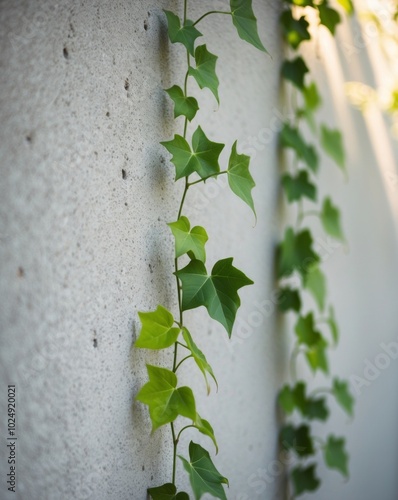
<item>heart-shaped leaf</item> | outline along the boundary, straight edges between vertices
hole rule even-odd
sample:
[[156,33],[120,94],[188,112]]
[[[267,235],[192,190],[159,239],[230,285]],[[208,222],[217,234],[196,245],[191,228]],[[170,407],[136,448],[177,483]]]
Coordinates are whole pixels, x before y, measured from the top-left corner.
[[304,88],[304,81],[306,73],[308,73],[308,68],[303,59],[300,56],[295,59],[291,61],[287,60],[282,64],[281,73],[284,78],[289,81],[301,90]]
[[206,307],[210,316],[224,326],[230,337],[237,312],[240,305],[240,299],[237,291],[242,287],[249,285],[253,283],[246,275],[231,265],[234,259],[228,258],[219,261],[215,264],[209,276],[204,265],[201,261],[196,260],[192,260],[187,266],[176,273],[182,284],[182,308],[184,311],[202,306]]
[[152,424],[152,432],[161,426],[174,421],[179,415],[195,420],[196,416],[196,409],[195,400],[192,391],[189,387],[183,387],[177,388],[177,377],[173,371],[151,365],[147,365],[149,380],[140,390],[136,396],[136,400],[140,401],[148,406]]
[[160,304],[154,312],[139,312],[138,314],[141,321],[142,327],[140,334],[135,343],[135,347],[151,349],[163,349],[169,347],[175,343],[181,330],[177,327],[174,327],[174,319],[172,314]]
[[307,467],[298,466],[293,469],[291,474],[294,487],[294,496],[298,496],[307,491],[310,492],[315,491],[320,485],[320,480],[316,477],[315,472],[316,466],[317,465],[313,464]]
[[286,148],[290,148],[294,150],[298,158],[304,161],[310,168],[315,173],[318,169],[318,157],[316,151],[313,146],[306,144],[298,129],[289,125],[290,124],[285,123],[281,131],[280,138],[281,142],[281,146]]
[[320,311],[324,311],[326,296],[326,278],[317,263],[309,268],[308,272],[303,279],[303,283],[305,288],[311,293],[315,300],[318,306]]
[[347,381],[341,381],[338,379],[333,379],[333,393],[337,401],[342,408],[352,417],[353,414],[354,399],[349,390]]
[[297,175],[293,177],[289,174],[284,174],[282,177],[282,185],[284,189],[289,202],[293,202],[299,200],[303,197],[306,197],[312,201],[316,201],[316,188],[314,184],[310,182],[308,172],[304,170],[300,170]]
[[194,118],[199,108],[197,100],[193,97],[186,97],[182,89],[179,86],[175,85],[167,90],[165,90],[173,101],[174,103],[174,117],[176,118],[182,115],[186,117],[190,121]]
[[218,89],[219,83],[215,68],[218,57],[208,51],[206,45],[201,45],[196,48],[195,53],[196,68],[190,67],[188,73],[195,78],[200,88],[209,88],[215,97],[218,103],[219,103]]
[[195,40],[202,35],[193,25],[192,21],[187,20],[183,26],[179,17],[172,12],[164,9],[167,19],[168,23],[168,32],[171,43],[182,43],[193,57],[194,55],[194,48]]
[[325,125],[321,125],[321,136],[320,141],[323,148],[326,154],[335,161],[338,166],[345,172],[345,154],[341,132],[338,130],[330,129]]
[[207,451],[198,444],[191,441],[189,447],[189,461],[179,455],[184,467],[189,475],[191,486],[195,496],[195,500],[200,500],[203,494],[209,493],[214,497],[223,500],[227,500],[223,486],[223,484],[228,484],[228,480],[220,474],[214,465]]
[[246,155],[237,153],[237,140],[233,145],[229,161],[228,172],[228,179],[231,190],[239,197],[252,209],[254,214],[256,215],[251,190],[255,187],[255,183],[249,171],[250,157]]
[[175,485],[171,483],[167,483],[159,487],[149,488],[148,492],[152,500],[189,500],[189,495],[184,492],[177,493],[177,490]]
[[344,476],[348,477],[348,455],[345,449],[345,438],[337,438],[333,436],[329,436],[326,444],[324,450],[324,457],[326,465],[331,469],[335,469],[342,473]]
[[336,239],[344,242],[345,240],[343,232],[341,226],[340,216],[340,212],[338,208],[334,205],[329,197],[324,200],[320,217],[325,232]]
[[206,258],[205,245],[208,239],[208,236],[205,229],[200,226],[196,226],[191,229],[190,227],[190,223],[187,217],[181,216],[178,221],[168,224],[175,238],[175,257],[177,258],[185,254],[190,252],[194,255],[195,259],[205,262]]
[[230,6],[233,23],[237,30],[239,37],[251,44],[258,49],[262,51],[267,52],[258,35],[257,21],[252,8],[252,0],[230,0]]
[[182,334],[187,346],[191,353],[197,365],[203,374],[205,379],[208,393],[210,392],[210,386],[207,379],[207,373],[211,375],[218,388],[218,384],[213,372],[212,368],[207,361],[206,357],[203,353],[197,346],[193,340],[191,335],[188,330],[184,326]]

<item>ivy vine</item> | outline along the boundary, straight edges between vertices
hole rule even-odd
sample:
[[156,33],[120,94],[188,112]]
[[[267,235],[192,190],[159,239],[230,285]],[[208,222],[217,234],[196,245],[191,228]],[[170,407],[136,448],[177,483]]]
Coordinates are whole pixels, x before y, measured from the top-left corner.
[[[182,20],[176,13],[166,10],[169,40],[184,46],[187,69],[182,85],[174,85],[165,91],[174,104],[174,118],[182,117],[182,135],[176,134],[173,139],[161,143],[171,155],[171,160],[175,168],[175,181],[182,180],[184,187],[176,219],[168,224],[175,241],[174,261],[178,310],[177,317],[161,305],[151,312],[140,312],[141,329],[135,347],[149,349],[174,348],[172,369],[147,364],[149,381],[139,390],[136,399],[148,406],[153,431],[166,424],[170,425],[173,448],[173,461],[171,465],[171,482],[147,490],[153,500],[175,499],[180,500],[190,499],[186,492],[177,491],[177,448],[182,433],[188,429],[195,429],[211,439],[217,452],[217,444],[212,425],[198,414],[192,389],[178,384],[177,371],[182,364],[189,360],[193,360],[204,376],[208,392],[210,391],[208,376],[217,384],[215,375],[205,356],[196,343],[199,336],[191,335],[184,321],[184,311],[204,306],[211,318],[221,323],[230,338],[240,301],[238,290],[253,283],[244,273],[233,266],[233,258],[225,258],[215,263],[211,271],[207,271],[205,246],[209,238],[204,227],[192,225],[190,220],[183,214],[188,191],[194,186],[221,175],[227,175],[230,188],[239,197],[255,212],[251,191],[255,184],[249,170],[250,157],[238,152],[237,141],[232,146],[228,166],[224,171],[220,169],[219,156],[226,145],[210,140],[200,125],[190,136],[188,128],[199,108],[198,101],[188,93],[188,82],[193,79],[201,89],[208,88],[219,103],[218,87],[219,82],[216,72],[217,57],[208,50],[206,44],[197,45],[196,41],[203,36],[198,27],[207,16],[214,15],[229,16],[240,38],[262,51],[267,52],[258,35],[257,21],[252,8],[252,0],[230,0],[230,10],[206,12],[194,22],[188,18],[188,1],[184,0],[184,10]],[[224,485],[228,485],[228,479],[219,472],[213,462],[208,451],[192,440],[189,445],[189,458],[178,455],[184,468],[188,474],[195,499],[199,500],[206,492],[219,499],[226,499]],[[180,424],[179,417],[187,419],[186,425]],[[185,259],[185,266],[181,267],[181,259]]]
[[[318,216],[326,235],[345,243],[339,210],[330,197],[326,197],[316,210],[312,206],[318,202],[316,176],[320,167],[319,146],[308,143],[303,132],[305,124],[326,154],[345,172],[345,156],[341,133],[325,124],[316,124],[316,112],[321,104],[321,97],[315,81],[310,81],[309,69],[299,50],[301,44],[311,39],[309,15],[317,14],[320,25],[325,26],[334,36],[336,27],[342,21],[339,12],[331,6],[328,0],[284,0],[280,23],[290,56],[282,64],[281,73],[294,102],[294,120],[284,122],[280,135],[281,149],[293,151],[294,161],[282,175],[281,182],[286,201],[296,207],[297,213],[296,224],[285,229],[284,236],[277,248],[277,274],[281,291],[280,309],[282,313],[294,313],[296,317],[294,326],[295,340],[290,367],[292,381],[281,389],[278,396],[279,405],[288,419],[280,431],[280,443],[284,449],[294,454],[296,462],[290,471],[290,497],[295,498],[305,492],[313,492],[321,485],[316,470],[315,454],[322,452],[326,466],[348,476],[348,455],[345,444],[345,438],[330,434],[325,441],[313,435],[310,425],[315,420],[325,422],[330,413],[326,397],[331,394],[347,414],[352,416],[354,400],[349,390],[347,381],[331,377],[329,372],[328,349],[339,342],[339,332],[333,307],[327,300],[326,279],[321,267],[321,259],[314,249],[314,239],[310,229],[303,226],[308,216]],[[296,361],[301,354],[314,374],[320,371],[330,380],[330,386],[309,391],[304,380],[297,380]],[[302,299],[307,292],[311,295],[316,305],[315,310],[303,311]],[[354,9],[351,0],[337,0],[349,15]],[[300,286],[292,286],[291,281],[295,276]]]

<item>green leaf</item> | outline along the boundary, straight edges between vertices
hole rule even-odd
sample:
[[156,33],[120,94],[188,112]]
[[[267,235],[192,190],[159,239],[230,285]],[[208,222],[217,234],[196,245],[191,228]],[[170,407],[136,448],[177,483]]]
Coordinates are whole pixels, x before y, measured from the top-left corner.
[[354,399],[349,390],[347,381],[341,381],[337,379],[333,379],[333,393],[337,401],[342,408],[352,417],[353,414]]
[[177,376],[172,371],[151,365],[147,365],[147,369],[149,377],[149,381],[141,388],[136,397],[136,400],[140,401],[148,406],[152,424],[152,432],[161,426],[174,421],[179,415],[195,420],[196,416],[196,409],[195,400],[191,389],[187,387],[176,388],[177,384]]
[[320,261],[320,257],[313,251],[312,246],[313,241],[311,234],[307,228],[296,234],[292,228],[286,228],[284,240],[282,241],[277,249],[278,277],[289,276],[295,270],[300,272],[302,276],[305,276],[311,266],[315,263]]
[[177,493],[177,490],[175,485],[171,483],[167,483],[159,487],[151,488],[147,489],[149,494],[153,500],[189,500],[189,495],[184,492]]
[[321,144],[326,154],[333,159],[340,168],[345,172],[345,155],[342,137],[340,131],[331,129],[324,125],[321,125]]
[[255,183],[249,171],[250,157],[246,155],[237,153],[237,142],[236,140],[232,147],[228,168],[228,179],[231,190],[247,204],[253,211],[256,216],[251,190],[255,187]]
[[200,226],[196,226],[190,229],[190,223],[187,217],[181,216],[178,221],[168,224],[175,238],[175,257],[177,258],[185,254],[190,252],[194,255],[195,259],[205,262],[206,258],[205,245],[208,240],[208,236],[205,229]]
[[282,185],[284,189],[289,202],[293,202],[299,200],[303,197],[306,197],[312,201],[316,201],[316,188],[314,184],[309,181],[308,172],[304,170],[300,170],[297,175],[298,176],[293,177],[289,174],[284,174],[282,177]]
[[354,11],[354,7],[352,1],[353,0],[337,0],[340,5],[344,8],[347,13],[347,14],[352,15]]
[[186,117],[190,121],[194,118],[199,108],[197,100],[193,97],[186,97],[182,89],[179,86],[175,85],[170,88],[165,90],[174,102],[174,117],[176,118],[182,115]]
[[291,475],[295,490],[294,495],[298,496],[307,491],[311,492],[316,490],[320,485],[320,481],[315,475],[315,471],[316,465],[314,464],[307,467],[298,466],[293,469]]
[[306,144],[298,129],[289,125],[290,124],[285,123],[282,129],[280,134],[281,146],[286,148],[290,148],[294,150],[298,158],[303,160],[309,167],[314,173],[318,170],[318,166],[319,160],[315,149],[313,146]]
[[318,91],[317,85],[313,82],[307,86],[304,87],[302,91],[305,103],[305,106],[306,110],[315,111],[321,104],[321,98]]
[[338,209],[331,201],[329,197],[324,200],[320,217],[325,232],[334,238],[343,242],[345,241],[344,235],[342,231],[340,219],[340,213]]
[[335,344],[335,346],[338,342],[339,337],[339,333],[337,323],[335,317],[334,309],[331,305],[329,308],[329,317],[327,320],[327,322],[330,328],[333,340]]
[[252,8],[252,0],[230,0],[230,6],[232,17],[232,21],[237,30],[239,37],[251,44],[258,49],[262,51],[267,52],[259,37],[257,27],[257,21]]
[[290,81],[297,87],[301,90],[304,88],[304,79],[306,74],[309,70],[303,59],[300,56],[295,59],[291,61],[287,60],[282,64],[281,73],[285,79]]
[[208,493],[222,500],[227,500],[223,486],[223,484],[228,484],[228,480],[220,474],[214,465],[207,451],[198,444],[191,441],[189,447],[189,453],[190,457],[189,461],[179,455],[184,467],[189,475],[191,486],[195,496],[195,500],[200,500],[203,494]]
[[207,420],[203,419],[197,413],[196,419],[194,423],[195,428],[200,432],[205,435],[209,437],[210,437],[214,444],[216,449],[216,453],[218,453],[218,446],[215,438],[213,429],[209,422]]
[[291,9],[287,9],[282,13],[280,18],[280,22],[282,26],[285,39],[289,45],[296,49],[300,44],[302,42],[311,38],[308,29],[309,24],[303,16],[298,19],[294,19]]
[[313,7],[314,5],[312,0],[285,0],[286,2],[287,3],[300,6],[311,6]]
[[298,338],[299,343],[306,345],[310,347],[317,344],[321,338],[321,334],[317,331],[315,329],[313,313],[311,312],[304,317],[300,316],[295,326],[295,331]]
[[324,457],[326,465],[331,469],[335,469],[339,471],[346,477],[348,477],[348,455],[345,449],[345,438],[336,438],[331,435],[328,439],[324,449]]
[[179,17],[172,12],[164,9],[167,18],[168,26],[168,32],[171,43],[182,43],[193,57],[194,55],[194,48],[195,40],[202,35],[192,24],[194,24],[190,21],[188,19],[182,27]]
[[173,327],[174,323],[174,319],[171,313],[160,304],[155,311],[146,313],[142,312],[138,313],[142,326],[139,337],[135,343],[135,347],[139,348],[156,349],[163,349],[169,347],[175,343],[181,330],[177,327]]
[[299,312],[301,308],[301,300],[300,295],[298,290],[292,289],[288,287],[280,288],[280,296],[278,304],[279,310],[283,312],[288,312],[286,311],[291,310]]
[[310,366],[315,373],[318,369],[322,370],[326,375],[328,372],[328,363],[326,355],[327,343],[323,338],[320,338],[317,343],[316,343],[309,348],[306,353],[306,357]]
[[314,264],[316,265],[310,267],[308,271],[303,280],[305,288],[311,293],[315,300],[318,306],[320,311],[324,311],[326,296],[326,279],[318,264]]
[[212,368],[207,361],[206,357],[202,352],[197,346],[193,340],[188,330],[184,326],[182,334],[185,341],[189,350],[190,350],[193,357],[196,363],[200,370],[203,374],[205,379],[208,393],[210,392],[210,386],[208,382],[206,373],[210,374],[218,388],[218,384],[213,372]]
[[320,23],[328,28],[334,36],[336,26],[340,23],[341,19],[339,13],[335,9],[328,7],[327,1],[323,1],[323,3],[317,6],[319,13],[320,19]]
[[230,337],[240,301],[237,290],[253,283],[247,276],[237,269],[232,266],[233,258],[228,258],[219,261],[215,264],[210,275],[208,275],[205,266],[201,261],[193,260],[184,268],[177,272],[176,274],[182,283],[182,310],[187,310],[202,306],[206,307],[210,316],[224,326]]
[[298,456],[303,457],[313,455],[315,451],[313,446],[313,442],[310,433],[310,429],[308,425],[304,424],[296,428],[292,425],[287,425],[282,428],[280,434],[280,441],[283,447],[287,450],[293,450]]
[[203,178],[216,174],[220,171],[218,160],[220,154],[224,147],[224,144],[216,143],[208,140],[200,126],[194,132],[192,139],[192,150],[187,142],[182,136],[176,135],[173,140],[160,143],[173,155],[171,160],[176,168],[176,180],[189,175],[195,171]]
[[219,81],[215,70],[218,57],[208,51],[206,45],[201,45],[196,48],[195,55],[196,69],[192,67],[189,67],[189,75],[193,76],[201,89],[205,88],[209,88],[214,95],[219,104],[219,98],[218,91]]
[[327,419],[329,412],[326,406],[326,402],[325,398],[320,398],[316,399],[307,397],[305,393],[305,384],[302,382],[298,382],[293,388],[287,385],[280,391],[278,399],[279,404],[286,414],[290,415],[296,409],[306,418],[310,420],[318,419],[323,421]]

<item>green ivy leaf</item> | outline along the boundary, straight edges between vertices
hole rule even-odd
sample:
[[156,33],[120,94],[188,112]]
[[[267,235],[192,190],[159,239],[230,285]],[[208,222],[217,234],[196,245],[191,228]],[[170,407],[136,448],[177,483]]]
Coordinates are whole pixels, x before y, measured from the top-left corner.
[[341,19],[339,13],[334,9],[329,7],[327,1],[324,0],[321,4],[317,5],[319,12],[320,19],[320,23],[328,28],[334,36],[336,26],[340,23]]
[[312,246],[313,240],[309,230],[305,229],[295,235],[293,228],[286,228],[284,240],[280,243],[277,249],[278,275],[279,277],[291,275],[295,269],[300,272],[302,276],[305,276],[312,265],[320,261],[320,257],[313,251]]
[[297,87],[301,90],[304,88],[304,79],[306,74],[309,70],[303,59],[300,56],[295,59],[291,61],[286,60],[282,65],[281,72],[282,75],[285,79],[290,81]]
[[329,197],[324,200],[320,217],[325,232],[336,239],[344,242],[345,240],[344,235],[342,231],[340,219],[340,213],[338,209],[331,201]]
[[207,451],[198,444],[191,441],[189,447],[190,460],[188,461],[184,458],[179,456],[183,463],[183,465],[189,475],[191,486],[195,496],[195,500],[200,500],[203,494],[208,493],[222,500],[227,500],[223,486],[223,484],[228,484],[228,480],[220,474],[214,465]]
[[342,137],[340,131],[331,129],[324,125],[321,125],[321,144],[326,154],[333,159],[340,168],[345,172],[345,155]]
[[302,382],[297,382],[295,386],[291,387],[287,385],[280,391],[278,399],[279,404],[286,414],[290,415],[296,409],[306,418],[313,420],[315,419],[323,421],[327,419],[329,412],[326,406],[326,402],[325,398],[320,398],[316,399],[307,397],[305,393],[305,384]]
[[349,390],[347,381],[341,381],[337,379],[333,379],[333,393],[337,401],[342,408],[352,417],[353,414],[354,399]]
[[335,469],[339,471],[346,477],[348,477],[348,455],[345,449],[345,438],[336,438],[331,435],[328,439],[324,449],[324,457],[326,465],[331,469]]
[[317,343],[311,346],[306,352],[306,357],[311,368],[315,373],[319,369],[323,371],[326,375],[328,372],[328,363],[326,355],[327,343],[323,338],[320,338]]
[[311,347],[317,344],[321,338],[321,334],[315,330],[314,318],[312,311],[305,316],[299,316],[298,320],[295,326],[295,330],[299,343]]
[[160,304],[154,312],[140,312],[138,313],[142,326],[139,337],[135,343],[135,347],[139,348],[156,349],[163,349],[169,347],[175,343],[181,330],[177,327],[173,327],[174,323],[173,315],[166,309],[162,306]]
[[287,450],[293,450],[298,456],[303,457],[313,455],[315,451],[313,445],[313,441],[310,435],[310,430],[309,426],[304,424],[296,428],[291,424],[282,427],[280,434],[280,441],[283,447]]
[[340,5],[344,8],[348,15],[352,15],[354,11],[354,7],[352,1],[353,0],[337,0]]
[[209,422],[207,420],[203,419],[197,414],[194,424],[194,426],[198,431],[207,436],[210,437],[214,444],[216,449],[216,453],[218,453],[218,446],[215,438],[213,429]]
[[286,2],[287,3],[300,6],[309,6],[313,7],[314,5],[312,0],[285,0]]
[[316,265],[310,267],[308,271],[303,280],[305,288],[311,293],[315,300],[318,306],[320,311],[324,311],[326,296],[326,278],[320,268],[318,264],[314,264]]
[[201,45],[196,48],[195,53],[196,68],[190,67],[188,73],[195,78],[200,88],[209,88],[214,95],[219,104],[219,98],[218,91],[219,81],[215,70],[218,57],[208,51],[206,45]]
[[323,421],[327,420],[329,415],[329,411],[326,405],[326,398],[319,398],[317,399],[308,399],[305,406],[303,413],[304,416],[311,420],[315,420],[315,419]]
[[321,103],[321,98],[318,91],[317,85],[313,82],[307,86],[304,87],[302,93],[303,91],[304,102],[305,100],[305,106],[307,110],[314,111],[320,107]]
[[289,174],[284,174],[282,177],[282,185],[284,189],[289,202],[293,202],[299,200],[303,197],[306,197],[312,201],[316,201],[316,188],[314,184],[309,181],[308,172],[304,170],[300,170],[295,178]]
[[190,121],[194,118],[199,108],[197,100],[193,97],[186,97],[182,89],[179,86],[175,85],[170,88],[165,90],[173,101],[174,103],[174,117],[176,118],[182,115],[186,117]]
[[320,485],[320,481],[315,475],[316,464],[313,464],[307,467],[298,466],[293,469],[291,475],[294,486],[294,495],[298,496],[307,491],[310,492],[315,491]]
[[149,377],[149,381],[141,388],[136,397],[136,400],[140,401],[148,406],[152,425],[152,432],[161,426],[174,421],[179,415],[195,420],[196,416],[196,409],[195,400],[192,391],[189,387],[181,387],[177,389],[177,376],[172,371],[151,365],[147,365],[147,369]]
[[237,142],[236,140],[232,147],[228,168],[228,179],[231,190],[239,197],[252,209],[254,214],[256,215],[251,190],[255,187],[255,183],[249,171],[250,157],[246,155],[237,153]]
[[202,352],[197,346],[193,340],[188,330],[184,326],[182,334],[185,341],[189,350],[190,350],[193,357],[196,363],[200,370],[203,374],[205,379],[208,393],[210,392],[210,386],[208,382],[206,373],[210,374],[218,388],[218,384],[214,374],[212,368],[207,361],[206,357]]
[[230,0],[230,6],[232,17],[232,21],[237,30],[239,37],[251,44],[258,49],[268,53],[261,41],[258,34],[257,25],[257,21],[252,8],[252,0]]
[[319,160],[315,149],[313,146],[306,144],[298,129],[289,125],[290,124],[285,123],[282,129],[280,134],[281,146],[286,148],[290,148],[294,150],[298,158],[303,160],[309,167],[315,173],[318,169]]
[[176,273],[182,283],[182,310],[187,310],[202,306],[206,307],[210,316],[224,326],[230,338],[237,311],[240,305],[240,299],[236,290],[253,283],[245,274],[232,266],[233,258],[228,258],[219,261],[215,264],[209,276],[204,265],[201,261],[196,260],[192,260],[187,266]]
[[309,24],[303,16],[298,19],[294,19],[291,9],[287,9],[281,14],[280,21],[283,28],[284,36],[288,44],[296,50],[300,43],[311,38],[308,30]]
[[335,344],[335,346],[338,342],[339,337],[339,333],[337,323],[335,317],[334,309],[331,305],[329,308],[329,317],[327,320],[327,322],[330,328],[333,340]]
[[193,57],[194,55],[194,48],[195,40],[202,35],[192,24],[194,24],[190,21],[188,19],[182,27],[181,23],[180,18],[172,12],[164,9],[167,18],[168,26],[168,30],[169,38],[172,43],[182,43]]
[[177,490],[175,485],[171,483],[167,483],[159,487],[151,488],[147,489],[149,494],[153,500],[189,500],[189,495],[184,492],[177,493]]
[[285,287],[280,289],[280,296],[278,304],[279,311],[286,312],[289,310],[299,312],[301,308],[301,300],[300,295],[298,290],[292,289],[289,287]]
[[220,154],[224,147],[224,144],[216,143],[208,140],[200,126],[194,132],[192,139],[192,150],[187,142],[182,136],[176,135],[173,140],[160,143],[173,155],[171,160],[176,168],[176,180],[189,175],[196,171],[202,179],[215,174],[220,171],[218,160]]
[[185,254],[190,252],[194,255],[195,259],[205,262],[206,258],[205,245],[208,240],[208,236],[205,229],[200,226],[196,226],[191,229],[190,227],[190,223],[187,217],[181,216],[178,221],[168,224],[175,238],[175,257],[177,258]]

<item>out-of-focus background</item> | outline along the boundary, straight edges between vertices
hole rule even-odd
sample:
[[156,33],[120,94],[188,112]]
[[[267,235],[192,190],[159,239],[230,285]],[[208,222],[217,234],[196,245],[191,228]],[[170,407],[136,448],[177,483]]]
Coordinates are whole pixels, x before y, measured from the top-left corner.
[[[182,47],[169,45],[163,8],[181,12],[181,1],[126,1],[13,0],[0,2],[0,363],[0,499],[145,500],[147,488],[170,480],[171,441],[169,431],[161,429],[151,436],[147,408],[132,400],[146,379],[145,362],[163,365],[171,360],[171,353],[152,353],[131,349],[139,329],[137,312],[152,310],[160,303],[175,311],[176,305],[172,268],[173,240],[166,223],[174,220],[182,188],[174,183],[174,169],[159,142],[181,132],[181,122],[174,122],[171,104],[162,89],[183,81],[185,60]],[[336,407],[326,426],[319,426],[319,435],[345,435],[350,456],[350,479],[345,482],[337,472],[320,469],[323,485],[310,499],[395,500],[398,496],[398,251],[398,186],[396,113],[398,88],[396,2],[357,2],[355,15],[338,27],[335,41],[325,28],[317,28],[314,41],[303,50],[323,94],[322,121],[343,131],[348,179],[325,157],[320,172],[320,195],[331,194],[341,209],[347,246],[328,240],[315,220],[312,225],[341,332],[341,340],[331,359],[331,371],[348,380],[357,401],[352,422]],[[241,292],[242,303],[232,339],[201,310],[186,315],[218,377],[219,389],[208,396],[199,372],[184,369],[181,378],[195,388],[199,412],[212,423],[221,449],[214,463],[230,481],[229,500],[284,499],[285,481],[278,442],[279,418],[275,395],[287,378],[290,347],[289,321],[280,323],[274,298],[274,250],[283,222],[279,214],[278,132],[291,107],[281,91],[280,68],[283,52],[279,23],[280,2],[254,0],[260,35],[272,58],[266,56],[239,39],[230,21],[211,16],[202,28],[209,50],[219,55],[220,107],[209,92],[190,88],[202,106],[192,126],[205,122],[207,135],[230,148],[235,140],[252,155],[252,172],[257,184],[254,194],[258,218],[256,226],[249,209],[224,186],[210,180],[187,200],[187,216],[209,231],[208,263],[234,255],[234,264],[257,282]],[[7,384],[17,387],[17,493],[7,493]],[[209,8],[224,9],[225,1],[206,1],[189,5],[190,17],[196,18]],[[207,445],[205,437],[187,433],[179,451],[184,455],[189,438]],[[181,487],[190,487],[180,464],[178,474]],[[303,367],[300,373],[311,381],[311,374]]]

